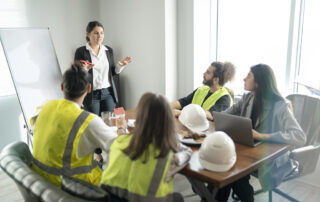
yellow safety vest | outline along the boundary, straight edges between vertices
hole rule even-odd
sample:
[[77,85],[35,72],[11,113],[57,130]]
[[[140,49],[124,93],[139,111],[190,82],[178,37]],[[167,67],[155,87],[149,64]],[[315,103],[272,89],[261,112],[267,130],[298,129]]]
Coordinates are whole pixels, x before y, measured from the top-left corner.
[[219,100],[222,96],[227,95],[228,95],[230,100],[230,108],[233,104],[233,101],[227,89],[223,87],[215,92],[210,96],[207,98],[205,102],[204,101],[205,97],[206,97],[210,90],[210,87],[208,86],[205,86],[198,88],[194,95],[192,100],[192,104],[197,104],[201,106],[205,111],[207,111],[213,106],[214,106],[218,99]]
[[169,168],[173,153],[171,150],[165,158],[155,158],[156,154],[159,154],[159,150],[154,148],[152,144],[149,145],[148,150],[149,157],[146,162],[143,162],[143,156],[147,153],[143,153],[142,156],[135,160],[131,160],[123,151],[128,145],[131,139],[132,135],[121,135],[115,140],[110,149],[108,168],[103,172],[101,180],[101,187],[122,198],[129,200],[130,202],[137,201],[141,202],[146,201],[172,201],[173,185],[173,178],[169,182],[165,182],[165,177]]
[[34,132],[33,154],[34,158],[33,165],[33,169],[51,182],[61,188],[61,182],[60,175],[65,175],[80,179],[96,185],[98,185],[101,178],[101,171],[97,164],[93,158],[93,152],[82,158],[77,158],[76,151],[80,137],[91,121],[96,115],[85,111],[79,108],[73,103],[64,99],[50,101],[44,106],[36,120]]

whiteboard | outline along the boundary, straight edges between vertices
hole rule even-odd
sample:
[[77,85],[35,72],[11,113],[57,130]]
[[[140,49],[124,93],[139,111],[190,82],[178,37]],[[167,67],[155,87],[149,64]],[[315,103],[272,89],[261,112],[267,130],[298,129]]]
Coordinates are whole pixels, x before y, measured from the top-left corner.
[[35,115],[37,106],[41,105],[45,102],[49,100],[63,98],[63,93],[61,90],[60,85],[62,81],[62,77],[55,51],[48,28],[13,28],[11,29],[0,29],[0,39],[14,85],[25,121],[28,129],[31,130],[30,122],[29,121],[31,117]]

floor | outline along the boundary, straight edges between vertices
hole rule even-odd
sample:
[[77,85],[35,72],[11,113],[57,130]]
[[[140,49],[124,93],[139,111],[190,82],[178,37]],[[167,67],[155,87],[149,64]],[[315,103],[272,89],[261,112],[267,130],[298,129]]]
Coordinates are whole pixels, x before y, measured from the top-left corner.
[[[320,187],[315,187],[296,180],[294,180],[289,182],[281,184],[280,189],[285,191],[290,194],[296,198],[300,201],[313,202],[318,202],[320,197]],[[23,199],[16,186],[12,180],[0,169],[0,202],[22,202]],[[184,197],[186,202],[200,202],[200,198],[198,196],[194,195],[191,189],[191,186],[183,175],[177,174],[174,181],[175,188],[175,192],[180,192]],[[268,193],[263,193],[255,196],[255,201],[261,202],[268,201]],[[285,202],[289,201],[283,198],[275,193],[273,195],[273,202]],[[257,179],[252,177],[251,182],[255,189],[259,189],[259,183]],[[234,200],[229,197],[229,202]]]

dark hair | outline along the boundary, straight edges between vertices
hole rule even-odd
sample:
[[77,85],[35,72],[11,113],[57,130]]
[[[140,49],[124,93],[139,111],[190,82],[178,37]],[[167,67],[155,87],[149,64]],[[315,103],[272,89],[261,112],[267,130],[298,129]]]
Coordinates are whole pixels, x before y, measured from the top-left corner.
[[148,150],[150,144],[153,144],[155,148],[160,150],[160,153],[156,156],[157,158],[164,157],[168,154],[170,150],[177,151],[177,141],[175,123],[175,119],[171,109],[170,105],[167,101],[163,96],[150,93],[145,93],[141,98],[138,104],[136,120],[132,138],[127,148],[123,150],[132,160],[139,158],[142,154],[146,154],[143,157],[143,161],[146,162],[151,151]]
[[215,72],[214,70],[213,78],[219,78],[219,85],[224,86],[224,84],[233,79],[235,74],[235,67],[232,63],[228,62],[220,63],[222,62],[213,62],[212,61],[211,66],[215,67]]
[[257,87],[255,90],[255,97],[254,102],[257,112],[258,116],[260,116],[262,111],[262,108],[263,104],[268,103],[273,104],[276,102],[284,99],[281,95],[277,88],[277,86],[273,70],[268,65],[264,64],[258,64],[256,65],[255,65],[250,68],[252,73],[254,77],[254,81],[257,85]]
[[87,71],[83,68],[81,63],[79,61],[75,61],[68,70],[67,69],[63,76],[63,80],[64,94],[67,99],[72,99],[80,97],[85,93],[88,85],[90,81],[90,76]]
[[[99,22],[97,21],[92,21],[90,22],[89,22],[86,28],[86,32],[89,33],[96,27],[99,26],[97,27],[102,27],[104,29],[103,25]],[[90,40],[86,35],[86,41],[89,42]]]

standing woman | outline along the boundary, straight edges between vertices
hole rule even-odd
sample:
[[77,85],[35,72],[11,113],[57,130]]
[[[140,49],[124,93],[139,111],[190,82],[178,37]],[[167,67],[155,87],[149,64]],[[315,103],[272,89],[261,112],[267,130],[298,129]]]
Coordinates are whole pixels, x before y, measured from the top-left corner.
[[89,62],[93,64],[93,66],[86,64],[84,66],[92,77],[91,83],[93,92],[88,94],[85,98],[84,102],[84,106],[86,110],[94,113],[99,116],[102,111],[112,111],[115,107],[118,102],[118,95],[113,76],[120,73],[124,68],[128,64],[131,62],[131,57],[127,57],[115,64],[114,61],[113,51],[111,47],[102,44],[104,37],[104,27],[99,21],[93,21],[88,23],[86,30],[86,36],[87,44],[77,49],[75,53],[75,60],[83,60]]

